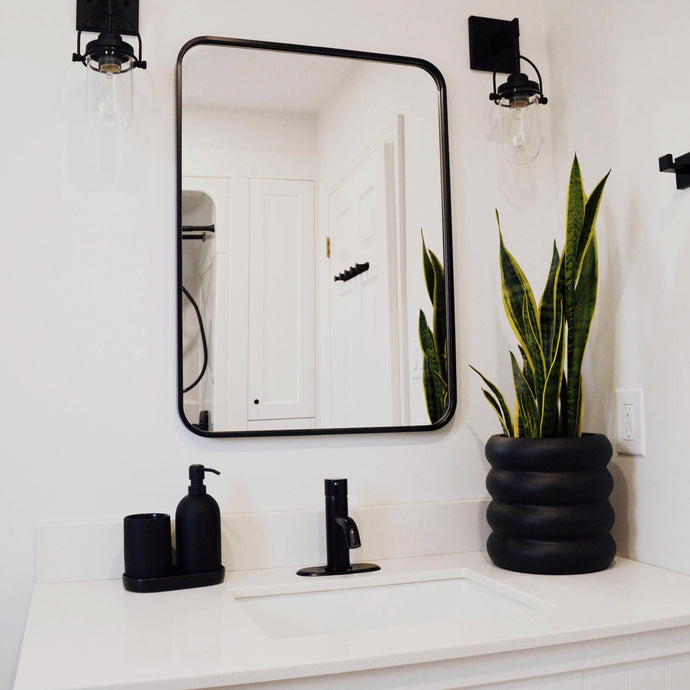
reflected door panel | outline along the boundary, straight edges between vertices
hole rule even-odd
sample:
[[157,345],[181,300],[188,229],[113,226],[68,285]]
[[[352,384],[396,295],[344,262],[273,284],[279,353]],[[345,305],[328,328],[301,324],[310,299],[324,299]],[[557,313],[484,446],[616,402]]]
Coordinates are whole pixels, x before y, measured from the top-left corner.
[[334,276],[357,265],[369,264],[369,269],[349,280],[333,280],[331,288],[331,413],[334,426],[359,427],[372,423],[378,427],[400,424],[399,391],[397,356],[397,304],[391,305],[394,257],[390,255],[388,237],[395,237],[395,194],[390,145],[384,144],[348,173],[340,186],[329,195],[329,206],[331,241],[331,265]]
[[314,238],[313,183],[308,181],[274,180],[250,180],[249,315],[248,380],[248,421],[275,420],[274,428],[280,428],[280,420],[305,419],[305,427],[313,426],[314,411]]

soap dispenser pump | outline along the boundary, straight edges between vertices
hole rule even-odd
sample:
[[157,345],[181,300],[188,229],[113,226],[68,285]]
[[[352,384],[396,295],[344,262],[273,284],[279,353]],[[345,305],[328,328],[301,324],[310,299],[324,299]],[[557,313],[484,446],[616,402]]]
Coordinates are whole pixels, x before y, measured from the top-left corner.
[[177,573],[184,575],[217,571],[222,569],[220,519],[220,512],[218,504],[207,492],[204,480],[206,472],[221,474],[217,470],[205,467],[200,464],[194,464],[189,467],[190,484],[187,495],[178,503],[175,518],[177,564]]

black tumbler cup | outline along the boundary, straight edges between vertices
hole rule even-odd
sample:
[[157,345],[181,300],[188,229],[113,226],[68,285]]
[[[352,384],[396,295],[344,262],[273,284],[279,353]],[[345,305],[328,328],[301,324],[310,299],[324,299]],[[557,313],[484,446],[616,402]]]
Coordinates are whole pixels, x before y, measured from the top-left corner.
[[146,579],[164,577],[172,575],[172,556],[170,515],[162,513],[146,513],[126,516],[124,520],[124,558],[125,576],[136,579]]

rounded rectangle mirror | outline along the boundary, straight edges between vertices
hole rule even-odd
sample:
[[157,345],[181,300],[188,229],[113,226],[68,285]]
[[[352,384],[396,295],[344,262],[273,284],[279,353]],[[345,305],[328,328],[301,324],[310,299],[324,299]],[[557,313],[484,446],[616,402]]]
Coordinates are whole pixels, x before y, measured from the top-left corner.
[[446,98],[443,77],[431,63],[413,58],[344,50],[201,36],[188,42],[179,53],[176,72],[178,348],[178,407],[185,426],[204,437],[434,430],[450,420],[456,405],[455,360]]

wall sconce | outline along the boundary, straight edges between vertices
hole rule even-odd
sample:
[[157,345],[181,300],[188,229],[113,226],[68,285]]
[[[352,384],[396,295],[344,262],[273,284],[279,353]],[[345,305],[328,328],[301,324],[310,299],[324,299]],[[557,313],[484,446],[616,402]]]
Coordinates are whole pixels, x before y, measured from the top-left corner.
[[[501,110],[503,148],[507,159],[512,163],[520,165],[535,159],[539,151],[541,137],[538,105],[547,103],[548,99],[543,95],[541,75],[533,62],[519,53],[519,23],[517,17],[511,21],[472,16],[468,20],[469,28],[470,69],[493,72],[493,92],[488,96]],[[537,75],[538,83],[531,80],[521,70],[521,59],[531,65]],[[496,72],[509,74],[507,81],[496,88]]]
[[[72,55],[73,62],[80,62],[87,67],[87,109],[92,116],[110,126],[125,127],[132,117],[132,72],[135,67],[146,69],[147,63],[141,59],[142,48],[141,37],[138,30],[138,0],[77,0],[77,52]],[[81,31],[99,33],[98,38],[87,43],[85,50],[81,55]],[[136,36],[138,40],[138,58],[136,58],[132,46],[123,41],[121,34]]]

